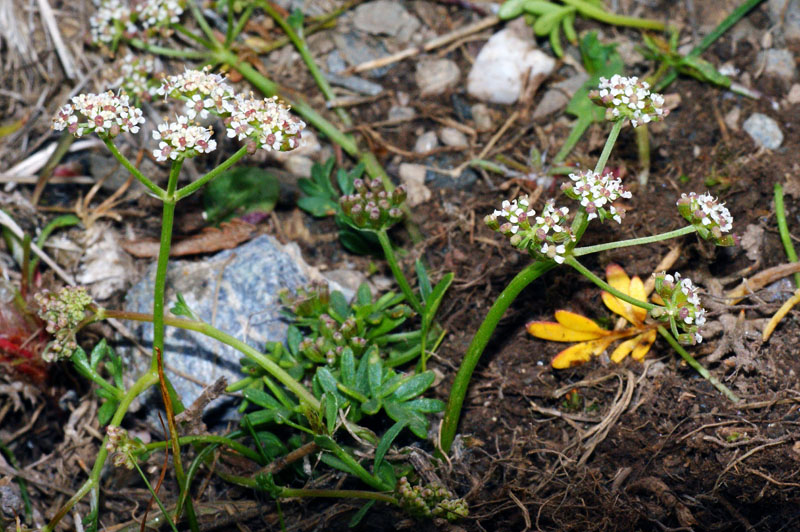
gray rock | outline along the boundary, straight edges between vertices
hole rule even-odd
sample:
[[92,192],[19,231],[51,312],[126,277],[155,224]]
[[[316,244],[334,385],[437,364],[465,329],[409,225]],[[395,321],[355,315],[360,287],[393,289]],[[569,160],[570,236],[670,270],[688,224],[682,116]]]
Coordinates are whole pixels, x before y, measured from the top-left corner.
[[455,86],[458,82],[460,78],[460,70],[454,61],[446,59],[423,59],[417,64],[417,68],[415,74],[415,80],[423,96],[438,95]]
[[427,169],[424,165],[409,163],[401,163],[399,169],[399,176],[400,180],[406,188],[408,196],[407,200],[409,207],[414,207],[429,200],[432,195],[431,191],[425,185]]
[[759,68],[763,65],[763,70],[764,74],[774,76],[784,81],[790,82],[794,80],[797,75],[797,71],[793,54],[788,49],[778,49],[772,48],[758,53],[756,63]]
[[800,0],[769,0],[767,4],[770,19],[773,24],[781,24],[784,36],[788,40],[800,40]]
[[428,131],[420,135],[417,140],[414,147],[414,151],[418,153],[424,153],[432,150],[438,146],[438,141],[436,133],[433,131]]
[[388,35],[396,37],[403,41],[407,41],[421,26],[419,20],[408,12],[403,6],[396,2],[388,0],[377,0],[360,5],[355,11],[353,18],[353,23],[356,28],[367,33],[378,35]]
[[339,50],[335,50],[328,54],[326,59],[328,71],[325,75],[326,79],[333,85],[340,86],[359,93],[371,96],[375,96],[383,91],[383,87],[376,83],[364,79],[357,76],[344,76],[339,74],[347,68],[347,63]]
[[444,127],[439,130],[439,137],[443,144],[447,146],[460,147],[464,147],[468,146],[468,141],[466,136],[463,132],[451,127]]
[[[190,309],[202,320],[260,350],[264,348],[266,341],[285,341],[287,324],[279,314],[281,307],[277,292],[284,288],[294,290],[307,282],[300,265],[280,249],[273,237],[261,236],[235,249],[224,251],[202,261],[171,261],[168,271],[166,309],[170,309],[176,302],[176,293],[181,293]],[[199,333],[172,327],[166,327],[164,362],[180,373],[193,376],[208,385],[224,375],[231,384],[242,378],[239,360],[244,356],[236,350]],[[148,269],[144,278],[128,292],[125,309],[138,312],[152,312],[152,297],[155,268],[155,262]],[[168,371],[169,378],[186,405],[192,404],[204,387]],[[120,350],[132,371],[127,372],[133,378],[147,369],[150,360],[125,350]],[[133,334],[146,350],[151,348],[153,337],[152,323],[141,323],[133,327]],[[232,397],[221,397],[208,406],[222,414],[223,419],[235,418],[234,401]],[[143,399],[145,403],[155,399],[156,391]]]
[[471,111],[475,124],[476,129],[479,131],[487,131],[492,129],[493,123],[491,113],[487,105],[483,103],[478,103],[471,106]]
[[775,120],[761,113],[753,113],[743,124],[743,128],[759,147],[764,147],[773,150],[780,147],[784,139],[783,133]]
[[[365,37],[355,32],[347,33],[334,33],[333,36],[334,43],[344,59],[351,66],[356,66],[366,62],[375,60],[388,55],[388,52],[383,44],[377,39]],[[375,78],[379,78],[385,75],[392,66],[388,66],[382,67],[370,70],[369,75]]]
[[581,72],[569,78],[554,84],[546,91],[533,113],[533,118],[538,119],[548,116],[565,108],[577,90],[580,89],[589,78],[588,74]]
[[387,114],[387,120],[408,120],[412,119],[416,116],[416,112],[413,107],[403,106],[399,106],[395,105],[390,108]]

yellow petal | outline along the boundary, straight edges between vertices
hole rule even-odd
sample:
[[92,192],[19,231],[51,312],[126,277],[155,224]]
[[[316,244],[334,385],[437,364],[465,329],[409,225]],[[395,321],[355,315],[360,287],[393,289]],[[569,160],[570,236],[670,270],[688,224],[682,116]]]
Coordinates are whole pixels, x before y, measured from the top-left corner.
[[[647,302],[647,297],[643,282],[638,276],[634,276],[631,280],[628,294],[635,299]],[[631,305],[633,316],[637,319],[638,323],[643,323],[646,317],[647,313],[646,309]]]
[[639,336],[630,339],[625,341],[618,345],[610,357],[612,361],[616,363],[620,363],[624,358],[628,356],[633,349],[638,343]]
[[599,328],[599,332],[589,332],[571,329],[559,323],[551,322],[529,322],[526,327],[528,332],[535,337],[547,340],[562,342],[572,342],[598,339],[610,332]]
[[603,338],[576,344],[560,352],[552,361],[552,367],[556,369],[565,369],[589,361],[592,356],[596,356],[603,352],[614,340],[613,336],[612,338]]
[[630,279],[622,267],[616,264],[612,263],[606,267],[606,278],[608,283],[614,288],[626,294],[627,294],[630,286]]
[[602,328],[592,320],[586,317],[576,313],[564,310],[557,310],[555,313],[555,319],[562,325],[572,330],[590,333],[594,333],[599,336],[607,334],[607,330]]
[[603,301],[609,310],[623,317],[630,322],[636,324],[635,318],[628,304],[624,302],[607,292],[603,291],[601,295]]
[[638,361],[641,361],[649,351],[653,344],[656,338],[656,330],[654,329],[640,335],[635,338],[638,342],[632,353],[632,358]]
[[658,305],[665,305],[665,303],[663,299],[657,293],[653,293],[651,297],[652,302]]
[[793,307],[800,302],[800,289],[798,289],[791,298],[786,301],[772,317],[764,328],[762,335],[762,343],[767,341],[778,324]]

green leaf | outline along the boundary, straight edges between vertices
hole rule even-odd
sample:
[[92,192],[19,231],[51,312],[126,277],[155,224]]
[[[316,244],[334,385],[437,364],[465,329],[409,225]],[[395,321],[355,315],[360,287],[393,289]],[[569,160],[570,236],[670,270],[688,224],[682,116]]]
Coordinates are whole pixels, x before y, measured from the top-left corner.
[[245,398],[255,404],[263,408],[270,410],[276,410],[282,406],[276,399],[262,390],[255,388],[246,388],[242,393]]
[[382,382],[383,370],[382,360],[377,356],[370,360],[368,368],[368,375],[370,395],[376,398]]
[[333,434],[335,430],[338,413],[338,402],[335,394],[331,393],[326,393],[323,397],[323,403],[328,433]]
[[327,465],[334,468],[353,476],[357,476],[357,473],[348,465],[337,457],[333,455],[325,453],[320,454],[320,460]]
[[260,167],[234,167],[224,172],[218,177],[206,186],[203,198],[206,220],[213,225],[238,215],[254,211],[269,212],[273,210],[279,195],[279,183],[275,176]]
[[432,289],[430,279],[423,263],[420,259],[417,259],[415,263],[415,268],[418,280],[419,292],[423,301],[427,301]]
[[259,410],[258,411],[246,414],[244,417],[248,418],[249,423],[250,423],[254,426],[262,425],[273,422],[275,419],[275,414],[276,410],[268,410]]
[[423,398],[417,399],[405,402],[404,405],[408,409],[423,413],[436,413],[442,411],[446,404],[442,401],[437,399]]
[[376,502],[375,500],[368,500],[351,519],[348,524],[348,528],[355,528],[361,521]]
[[339,204],[328,198],[320,196],[305,196],[307,197],[302,197],[297,200],[297,206],[315,217],[320,218],[332,216],[337,214],[339,210]]
[[431,370],[415,375],[398,387],[392,397],[398,401],[403,402],[413,398],[419,395],[429,388],[435,379],[435,375]]
[[109,400],[104,403],[97,411],[97,416],[100,426],[104,426],[110,422],[113,416],[116,411],[119,404],[118,402],[113,400]]
[[171,313],[176,316],[183,316],[196,321],[200,321],[199,320],[196,315],[190,308],[186,302],[184,296],[179,291],[176,295],[177,301],[175,304],[170,310]]
[[400,374],[393,374],[383,382],[375,397],[384,398],[393,393],[410,377]]
[[404,405],[393,401],[388,401],[384,403],[384,409],[389,416],[396,421],[407,420],[408,427],[415,435],[421,439],[427,439],[427,430],[429,425],[427,420],[423,415],[416,411],[405,408]]
[[524,5],[527,0],[508,0],[503,3],[498,11],[497,16],[502,20],[507,20],[516,18],[522,14],[524,10]]
[[360,231],[351,227],[347,226],[339,230],[339,238],[343,246],[350,252],[360,255],[367,255],[376,253],[379,248],[379,243],[376,237],[371,233],[364,231]]
[[340,365],[341,379],[344,385],[349,388],[355,388],[356,386],[355,359],[351,347],[346,347],[342,352],[340,359]]
[[316,374],[316,379],[324,391],[329,394],[337,395],[337,382],[335,378],[328,368],[324,367],[318,367]]
[[337,183],[343,195],[344,194],[353,194],[355,191],[353,183],[355,179],[361,178],[365,170],[365,166],[363,162],[361,162],[348,172],[346,172],[341,168],[337,173]]
[[408,420],[404,419],[396,422],[383,436],[376,448],[373,471],[377,472],[386,453],[393,442],[402,430],[408,424]]
[[361,404],[361,408],[364,413],[368,415],[373,415],[377,413],[381,408],[383,404],[381,400],[377,398],[374,398]]
[[424,320],[426,324],[425,328],[432,322],[440,305],[441,301],[452,282],[455,275],[451,272],[444,276],[425,300],[425,313]]
[[331,291],[330,298],[329,309],[331,312],[331,316],[341,322],[343,322],[350,314],[351,308],[343,294],[338,291]]
[[303,27],[303,23],[304,17],[303,12],[299,9],[295,8],[290,15],[285,21],[297,32],[301,32]]
[[299,345],[303,339],[303,335],[299,328],[294,325],[289,325],[287,332],[287,345],[291,354],[297,356],[299,353]]
[[370,305],[372,302],[372,296],[371,291],[367,283],[361,283],[357,289],[356,300],[359,306]]

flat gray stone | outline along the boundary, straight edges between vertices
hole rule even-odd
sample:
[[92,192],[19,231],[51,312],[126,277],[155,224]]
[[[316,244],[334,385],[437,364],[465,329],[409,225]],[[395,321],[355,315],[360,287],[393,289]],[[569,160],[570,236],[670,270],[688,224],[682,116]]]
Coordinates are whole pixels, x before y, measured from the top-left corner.
[[356,29],[375,35],[387,35],[399,37],[403,40],[408,40],[412,34],[418,30],[421,25],[418,19],[412,15],[401,5],[397,2],[386,0],[377,0],[360,5],[356,8],[353,18],[353,24]]
[[438,95],[456,86],[460,78],[460,70],[455,62],[447,59],[423,59],[417,64],[417,68],[415,74],[415,80],[423,96]]
[[[271,236],[261,236],[235,249],[224,251],[201,261],[171,261],[168,272],[166,312],[177,302],[176,293],[181,293],[190,309],[202,320],[262,351],[268,341],[284,342],[288,325],[279,314],[281,309],[278,293],[283,287],[293,291],[307,282],[302,268],[287,254],[279,249],[276,241]],[[164,361],[168,366],[209,385],[224,375],[230,384],[243,378],[238,361],[245,356],[232,348],[197,332],[171,327],[166,327]],[[155,262],[148,269],[143,279],[130,290],[126,298],[125,310],[152,313],[152,297],[155,269]],[[204,387],[169,371],[168,375],[177,392],[188,407],[199,395]],[[135,379],[149,367],[149,359],[121,349],[129,368],[128,375]],[[138,323],[131,329],[139,342],[149,351],[153,338],[153,323]],[[221,410],[223,420],[236,418],[233,397],[221,397],[208,407]],[[156,399],[152,395],[160,395],[155,389],[143,399],[145,404]]]
[[772,24],[781,24],[784,36],[788,40],[800,40],[800,0],[769,0],[767,3],[769,15]]
[[763,65],[763,74],[774,76],[788,82],[793,81],[797,75],[797,71],[793,54],[788,49],[780,49],[772,48],[758,53],[756,63],[759,68]]
[[783,133],[775,120],[761,113],[753,113],[743,124],[743,128],[758,146],[774,150],[780,147],[784,139]]

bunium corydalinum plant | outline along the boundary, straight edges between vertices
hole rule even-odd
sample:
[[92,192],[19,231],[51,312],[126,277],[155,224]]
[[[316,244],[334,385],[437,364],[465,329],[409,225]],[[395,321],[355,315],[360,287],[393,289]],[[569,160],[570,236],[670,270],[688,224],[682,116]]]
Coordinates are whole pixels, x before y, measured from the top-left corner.
[[[153,298],[154,341],[151,367],[120,398],[119,405],[108,427],[118,427],[131,403],[140,394],[159,381],[156,353],[164,353],[165,301],[165,286],[174,215],[177,203],[201,188],[247,155],[261,149],[269,151],[287,151],[299,146],[305,123],[290,113],[290,109],[275,98],[259,99],[235,92],[222,76],[206,71],[188,70],[179,75],[167,77],[155,92],[156,97],[178,102],[179,115],[165,120],[151,132],[157,148],[152,151],[153,159],[171,165],[166,187],[160,186],[139,171],[117,147],[116,140],[121,133],[137,134],[145,120],[141,110],[132,104],[126,93],[80,94],[60,109],[52,121],[54,130],[66,130],[78,137],[96,133],[117,160],[157,198],[163,203],[161,235]],[[79,297],[65,301],[51,297],[41,300],[53,303],[41,313],[53,331],[68,331],[57,336],[46,355],[52,360],[68,358],[76,347],[73,330],[81,320],[90,301]],[[221,120],[228,137],[239,142],[242,146],[215,168],[193,182],[179,188],[181,168],[186,159],[213,152],[218,148],[211,123],[214,118]],[[92,490],[92,505],[95,510],[100,474],[108,452],[104,445],[99,452],[89,479],[54,519],[55,523],[76,502]],[[305,388],[286,374],[275,375],[303,400],[317,402]],[[284,372],[279,368],[265,368],[274,374]],[[179,477],[179,456],[175,456],[176,473]],[[205,334],[221,336],[210,329]],[[265,356],[256,363],[266,363]]]
[[[661,241],[693,233],[722,246],[735,245],[736,236],[728,234],[732,228],[732,219],[727,209],[708,194],[684,194],[677,203],[678,211],[690,224],[682,228],[658,235],[584,247],[576,247],[592,220],[622,222],[624,212],[612,203],[621,198],[631,199],[631,193],[622,186],[621,180],[603,171],[622,127],[629,123],[635,127],[665,118],[669,112],[663,108],[663,96],[650,92],[648,84],[633,77],[615,75],[611,79],[601,78],[599,87],[588,95],[597,104],[607,108],[606,117],[613,125],[595,169],[569,175],[571,180],[561,187],[567,196],[581,203],[570,223],[568,207],[557,207],[552,199],[547,202],[538,217],[525,196],[503,203],[500,209],[485,217],[485,222],[491,229],[504,235],[514,247],[529,254],[534,261],[515,276],[493,304],[469,346],[452,387],[441,431],[441,449],[448,453],[457,430],[461,409],[473,371],[493,332],[506,310],[524,288],[544,273],[559,265],[569,265],[607,292],[631,304],[648,310],[651,318],[665,323],[658,330],[692,367],[707,377],[708,373],[679,344],[692,344],[702,340],[697,328],[706,321],[696,289],[690,280],[676,276],[661,276],[656,278],[656,289],[666,304],[661,306],[635,299],[615,289],[582,265],[577,259],[581,256],[606,250]],[[735,396],[720,383],[712,381],[717,388],[735,401]]]

